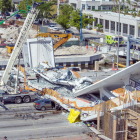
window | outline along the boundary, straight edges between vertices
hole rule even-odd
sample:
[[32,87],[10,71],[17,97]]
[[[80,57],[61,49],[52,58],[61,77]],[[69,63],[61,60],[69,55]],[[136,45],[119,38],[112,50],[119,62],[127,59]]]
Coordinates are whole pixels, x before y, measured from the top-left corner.
[[102,9],[105,10],[106,10],[106,6],[102,6]]
[[85,4],[82,4],[82,9],[85,10]]
[[48,101],[45,101],[46,104],[50,104],[52,102]]
[[108,1],[113,1],[111,0],[110,0]]
[[92,6],[92,10],[95,10],[95,6]]
[[88,10],[91,10],[91,6],[88,6]]
[[98,10],[101,10],[101,6],[98,6]]

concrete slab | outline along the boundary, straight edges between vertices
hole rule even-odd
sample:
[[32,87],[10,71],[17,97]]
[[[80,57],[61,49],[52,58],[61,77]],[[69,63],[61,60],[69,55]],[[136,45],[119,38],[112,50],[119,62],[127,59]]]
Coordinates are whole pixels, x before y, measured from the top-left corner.
[[140,71],[139,73],[140,66],[140,62],[138,62],[132,65],[127,68],[123,69],[123,70],[116,73],[111,76],[108,77],[96,83],[76,92],[75,93],[76,96],[83,95],[83,94],[96,93],[100,91],[101,89],[105,88],[111,91],[115,89],[119,88],[125,85],[129,85],[129,79],[132,75],[133,77],[134,78],[139,79],[140,77]]

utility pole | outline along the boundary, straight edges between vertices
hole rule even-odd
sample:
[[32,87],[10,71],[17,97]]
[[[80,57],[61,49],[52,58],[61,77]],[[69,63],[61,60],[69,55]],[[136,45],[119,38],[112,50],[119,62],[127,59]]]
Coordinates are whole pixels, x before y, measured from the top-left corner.
[[126,67],[129,67],[130,65],[130,36],[128,36],[127,39],[127,56]]
[[117,71],[118,69],[119,57],[119,39],[120,27],[120,0],[119,3],[119,16],[118,29],[118,43],[117,56]]
[[59,0],[57,0],[57,17],[59,14]]

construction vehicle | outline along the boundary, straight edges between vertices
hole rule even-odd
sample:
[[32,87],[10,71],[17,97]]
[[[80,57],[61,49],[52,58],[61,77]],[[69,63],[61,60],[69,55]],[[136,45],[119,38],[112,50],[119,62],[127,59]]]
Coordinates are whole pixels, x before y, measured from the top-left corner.
[[[40,11],[36,8],[45,2],[39,3],[38,3],[34,1],[32,6],[28,14],[27,15],[26,19],[23,25],[20,33],[17,40],[14,48],[10,58],[8,62],[7,66],[4,72],[3,76],[1,80],[1,85],[5,86],[3,85],[7,84],[9,77],[10,77],[12,68],[16,60],[21,52],[23,44],[26,40],[28,36],[29,31],[32,25],[32,24],[36,18],[39,12]],[[17,86],[14,87],[16,87],[14,92],[10,93],[13,94],[17,94]],[[1,23],[2,24],[4,21],[1,22]],[[15,12],[14,14],[16,14]]]
[[2,90],[0,90],[0,97],[1,101],[8,102],[13,102],[17,104],[19,104],[23,102],[26,103],[28,103],[36,99],[37,97],[38,99],[38,95],[37,92],[29,91],[26,90],[18,92],[17,94],[8,94],[11,92],[6,91],[6,92]]
[[58,33],[41,33],[36,35],[35,38],[40,37],[52,37],[53,39],[56,38],[54,39],[61,38],[63,39],[59,40],[56,44],[55,43],[53,47],[55,51],[59,46],[60,46],[70,39],[72,35],[73,34],[68,34],[60,33],[56,32]]
[[[118,36],[112,35],[107,35],[105,36],[106,42],[107,44],[112,45],[115,47],[116,46],[117,48],[118,44]],[[119,45],[120,45],[124,44],[123,37],[121,36],[119,36]]]

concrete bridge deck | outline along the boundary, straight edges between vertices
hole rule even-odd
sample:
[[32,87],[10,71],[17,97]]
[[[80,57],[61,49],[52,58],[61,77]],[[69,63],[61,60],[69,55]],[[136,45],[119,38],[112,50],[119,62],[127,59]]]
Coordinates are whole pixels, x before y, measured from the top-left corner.
[[138,62],[132,65],[127,68],[123,69],[123,70],[116,73],[111,76],[108,77],[98,82],[83,89],[76,92],[75,93],[76,96],[78,96],[86,94],[95,93],[99,93],[100,91],[100,95],[103,94],[108,94],[107,90],[108,91],[111,91],[115,89],[119,88],[126,85],[129,85],[129,81],[132,76],[134,80],[135,79],[139,80],[140,78],[140,62]]

